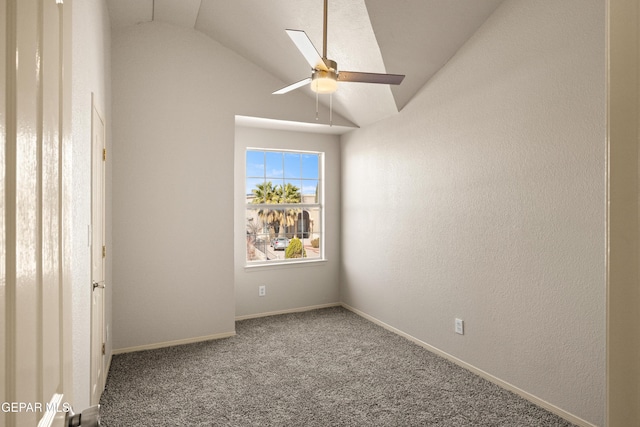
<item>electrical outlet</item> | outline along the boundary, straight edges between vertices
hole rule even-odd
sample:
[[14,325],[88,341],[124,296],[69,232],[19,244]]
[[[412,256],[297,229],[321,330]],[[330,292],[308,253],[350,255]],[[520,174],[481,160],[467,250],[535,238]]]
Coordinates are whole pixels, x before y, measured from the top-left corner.
[[266,295],[266,287],[265,285],[261,285],[260,287],[259,285],[259,296],[261,297]]
[[461,319],[456,318],[455,321],[455,331],[457,334],[464,335],[464,321]]

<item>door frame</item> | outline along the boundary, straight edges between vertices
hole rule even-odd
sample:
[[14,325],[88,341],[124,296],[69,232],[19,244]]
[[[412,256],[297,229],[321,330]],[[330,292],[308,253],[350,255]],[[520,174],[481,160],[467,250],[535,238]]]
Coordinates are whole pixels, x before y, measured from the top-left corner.
[[[0,61],[0,79],[6,83],[6,93],[0,95],[0,129],[3,138],[0,147],[0,172],[6,177],[0,188],[0,229],[4,238],[0,240],[0,272],[2,279],[0,290],[0,340],[4,348],[0,359],[0,376],[4,380],[0,392],[0,400],[11,405],[31,405],[22,410],[1,411],[0,424],[9,427],[36,424],[41,427],[64,426],[72,402],[71,275],[71,152],[71,0],[0,0],[0,42],[4,52]],[[17,60],[20,51],[20,68]]]
[[[90,380],[91,388],[90,405],[98,405],[106,380],[106,339],[105,322],[106,226],[106,125],[103,116],[97,106],[95,93],[92,93],[91,122],[91,222],[91,309]],[[100,263],[98,277],[96,277],[96,263]],[[99,139],[96,137],[99,131]],[[96,298],[99,302],[95,303]],[[100,362],[96,363],[97,358]]]
[[639,137],[640,133],[640,7],[637,0],[607,0],[606,6],[607,10],[607,106],[606,245],[606,359],[606,414],[608,427],[640,426],[640,270],[640,217],[638,208],[640,183]]

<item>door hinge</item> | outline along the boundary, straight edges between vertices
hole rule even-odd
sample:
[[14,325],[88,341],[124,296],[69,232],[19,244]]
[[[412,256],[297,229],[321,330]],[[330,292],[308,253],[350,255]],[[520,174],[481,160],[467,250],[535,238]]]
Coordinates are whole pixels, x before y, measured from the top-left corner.
[[104,342],[102,345],[102,355],[105,355],[106,353],[106,346]]
[[105,147],[103,150],[103,161],[106,161],[107,159],[107,151]]
[[102,257],[105,258],[106,256],[106,246],[103,245],[102,248]]

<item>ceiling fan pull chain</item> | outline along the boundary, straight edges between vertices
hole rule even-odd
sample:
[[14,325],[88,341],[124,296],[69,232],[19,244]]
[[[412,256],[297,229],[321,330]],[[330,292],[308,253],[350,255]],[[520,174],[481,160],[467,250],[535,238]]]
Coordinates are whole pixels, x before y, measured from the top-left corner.
[[317,122],[319,118],[318,107],[318,92],[315,93],[316,97],[316,116],[315,118]]
[[330,108],[329,123],[331,127],[332,125],[332,93],[329,94],[330,98]]

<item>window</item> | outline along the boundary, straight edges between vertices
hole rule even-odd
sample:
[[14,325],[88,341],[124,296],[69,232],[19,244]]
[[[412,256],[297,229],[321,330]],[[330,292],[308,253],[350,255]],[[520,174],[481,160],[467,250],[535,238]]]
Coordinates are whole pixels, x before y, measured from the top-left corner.
[[323,259],[323,197],[322,168],[323,154],[316,152],[301,152],[248,149],[246,153],[246,174],[245,178],[246,200],[246,256],[247,264],[265,264],[295,262]]

